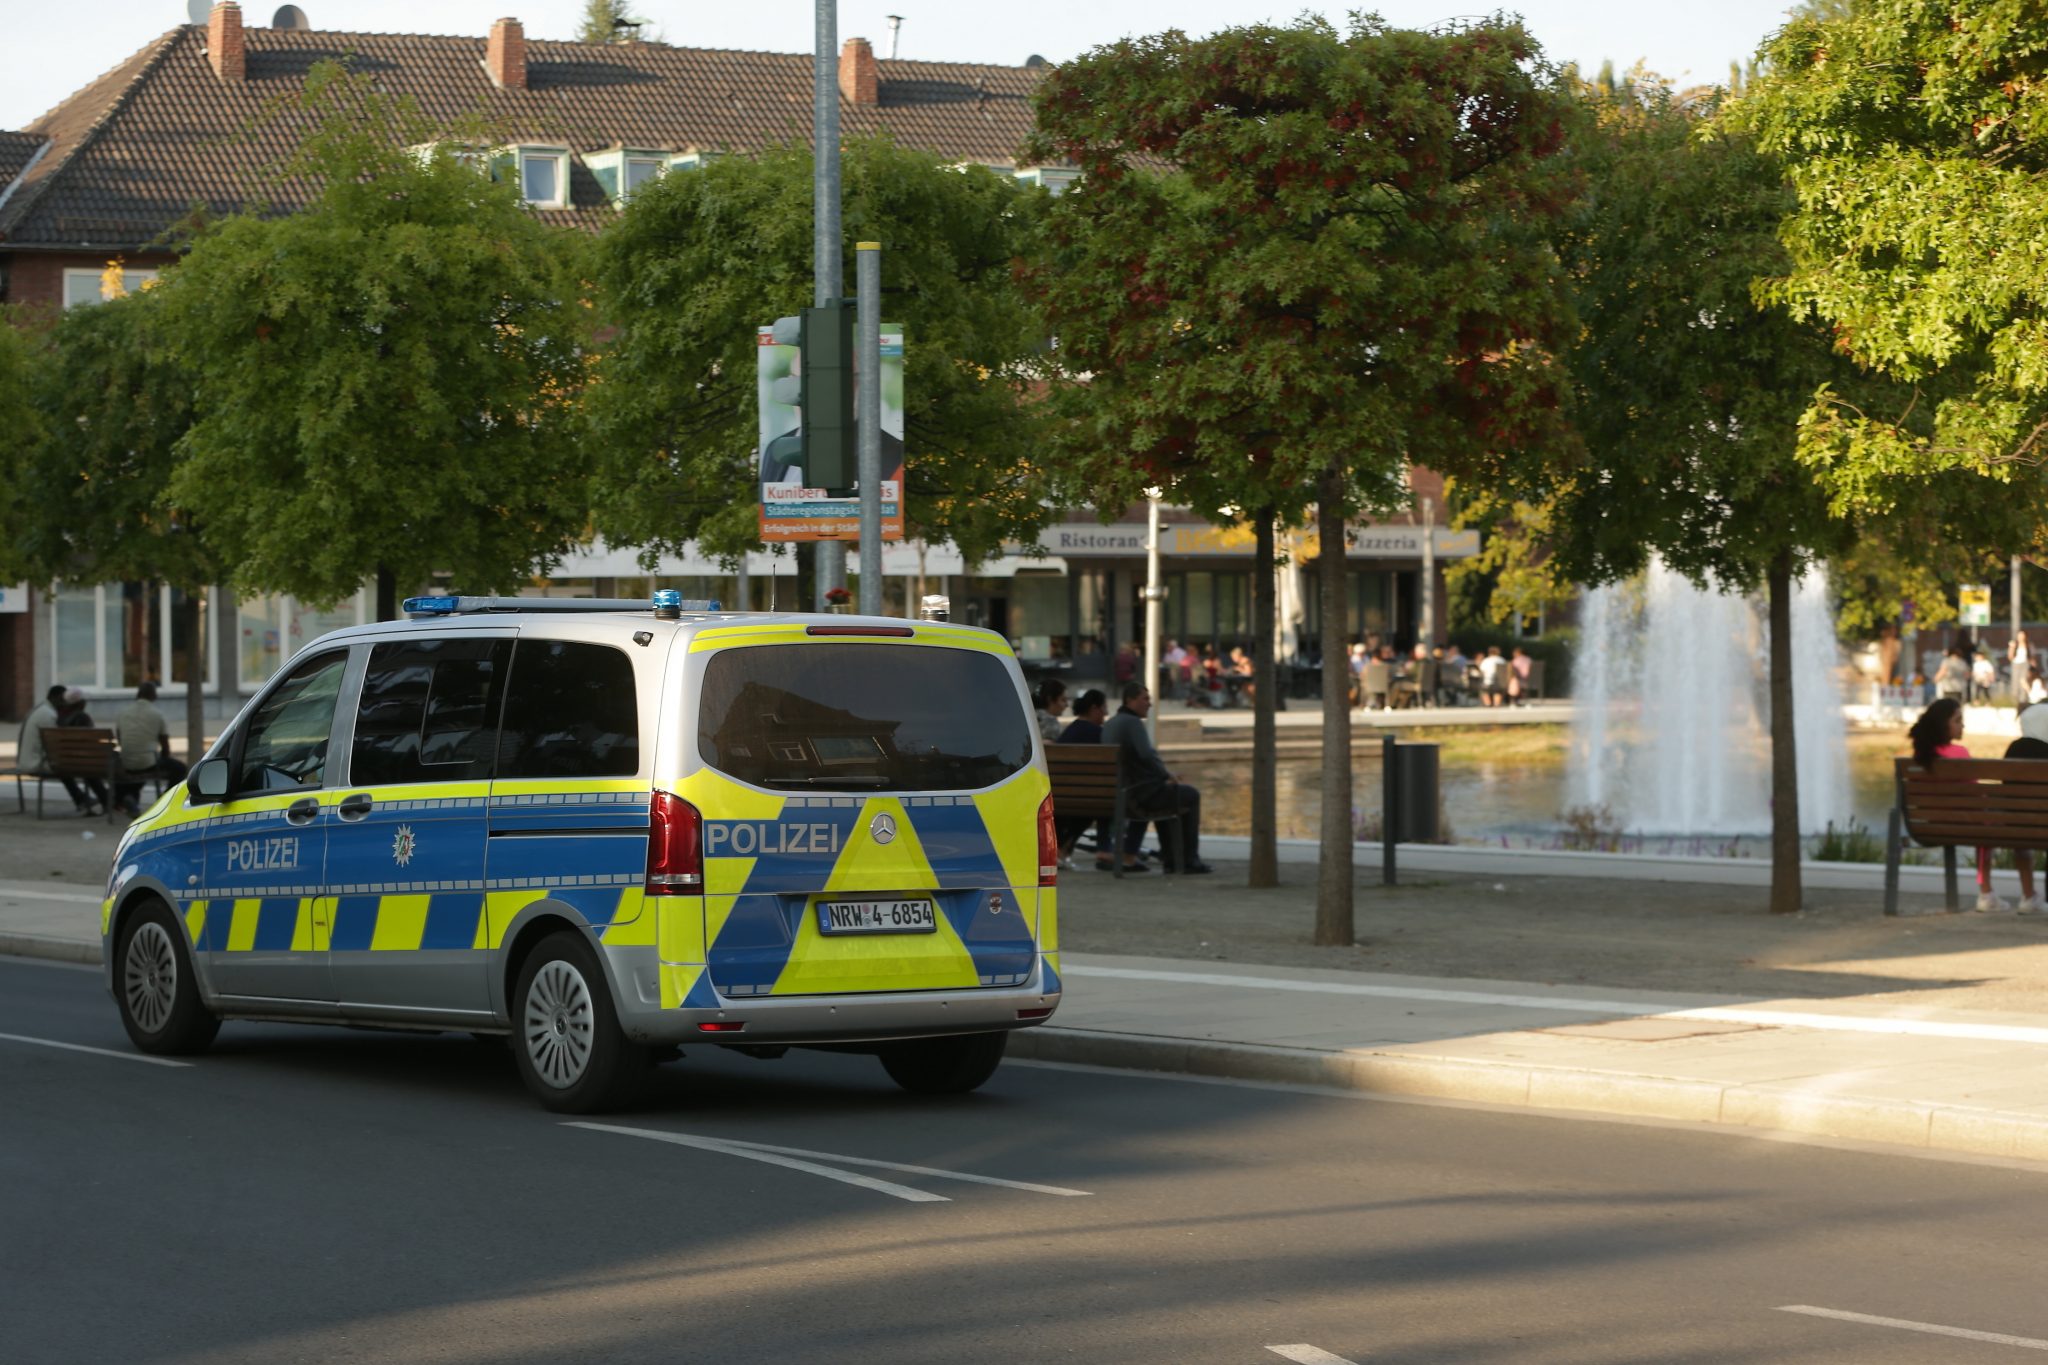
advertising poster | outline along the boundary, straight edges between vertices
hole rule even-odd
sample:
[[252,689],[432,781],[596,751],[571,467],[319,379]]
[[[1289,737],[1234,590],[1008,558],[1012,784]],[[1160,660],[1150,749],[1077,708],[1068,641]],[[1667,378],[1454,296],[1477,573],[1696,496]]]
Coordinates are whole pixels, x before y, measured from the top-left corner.
[[[799,347],[774,344],[770,327],[761,327],[757,335],[758,462],[760,485],[760,537],[765,544],[859,539],[859,505],[857,499],[830,499],[820,489],[806,486],[803,469],[786,457],[794,443],[777,441],[798,432],[800,411],[793,405],[776,401],[774,382],[797,374]],[[904,340],[901,326],[884,323],[881,328],[881,504],[883,541],[900,540],[903,535],[901,496],[904,462]]]
[[1988,626],[1991,622],[1991,593],[1988,585],[1963,585],[1959,591],[1959,612],[1960,624],[1967,626]]

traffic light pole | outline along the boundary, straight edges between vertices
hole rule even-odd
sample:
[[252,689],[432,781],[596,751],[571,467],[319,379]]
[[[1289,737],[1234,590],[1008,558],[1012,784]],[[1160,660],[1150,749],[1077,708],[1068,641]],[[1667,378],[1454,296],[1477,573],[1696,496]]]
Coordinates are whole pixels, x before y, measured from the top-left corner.
[[883,614],[882,541],[881,537],[880,338],[881,245],[875,242],[861,242],[856,245],[856,414],[859,499],[859,564],[860,568],[859,609],[862,615]]
[[[843,283],[838,68],[837,0],[815,0],[814,117],[814,305],[822,307],[845,296]],[[845,551],[843,542],[824,541],[817,544],[815,610],[825,610],[827,589],[845,586]]]

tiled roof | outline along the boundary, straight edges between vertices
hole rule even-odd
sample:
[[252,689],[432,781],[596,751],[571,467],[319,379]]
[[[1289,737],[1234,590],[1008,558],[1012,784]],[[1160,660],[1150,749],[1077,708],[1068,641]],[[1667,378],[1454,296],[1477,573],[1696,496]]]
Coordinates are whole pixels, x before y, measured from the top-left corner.
[[5,194],[8,186],[36,159],[36,154],[48,144],[49,139],[39,134],[0,132],[0,194]]
[[[484,70],[486,37],[392,35],[246,29],[247,80],[223,84],[207,62],[204,27],[187,25],[170,31],[34,123],[25,132],[53,145],[0,211],[0,245],[140,247],[200,206],[224,214],[259,196],[289,209],[292,195],[263,186],[260,171],[282,159],[306,128],[304,116],[286,116],[259,124],[252,140],[243,134],[270,102],[299,88],[314,62],[343,58],[387,91],[411,96],[430,120],[453,128],[479,115],[523,140],[566,146],[575,154],[607,147],[744,152],[787,141],[810,141],[812,60],[808,55],[677,48],[655,43],[607,46],[527,40],[527,89],[499,90]],[[1031,125],[1029,95],[1046,68],[881,60],[878,105],[841,104],[842,132],[849,138],[886,130],[900,143],[966,161],[1011,164]],[[545,216],[568,222],[609,208],[603,189],[579,161],[571,176],[571,209]],[[0,185],[6,182],[7,143],[0,143]]]

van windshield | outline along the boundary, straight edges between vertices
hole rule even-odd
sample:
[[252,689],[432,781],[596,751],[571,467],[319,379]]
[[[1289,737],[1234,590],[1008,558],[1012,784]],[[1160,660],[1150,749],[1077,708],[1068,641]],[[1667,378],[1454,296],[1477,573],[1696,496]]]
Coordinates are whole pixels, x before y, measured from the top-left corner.
[[994,785],[1025,767],[1032,755],[1032,729],[1009,673],[995,655],[945,647],[833,643],[732,648],[713,654],[705,670],[699,710],[699,745],[706,764],[741,781],[770,788],[897,792],[976,789]]

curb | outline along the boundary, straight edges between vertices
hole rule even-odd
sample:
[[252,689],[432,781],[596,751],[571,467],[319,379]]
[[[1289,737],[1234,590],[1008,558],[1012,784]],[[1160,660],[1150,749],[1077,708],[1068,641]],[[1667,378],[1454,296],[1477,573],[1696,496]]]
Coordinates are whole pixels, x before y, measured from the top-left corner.
[[1776,1131],[1983,1156],[2048,1161],[2048,1116],[1840,1095],[1790,1085],[1728,1084],[1663,1076],[1522,1065],[1390,1052],[1308,1050],[1046,1026],[1013,1033],[1009,1054],[1026,1059],[1455,1100],[1549,1111],[1575,1111]]
[[0,955],[57,961],[98,966],[103,963],[102,945],[98,940],[84,941],[0,930]]

